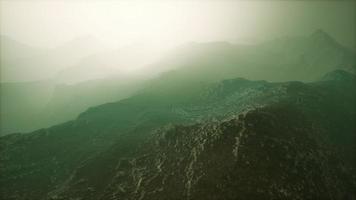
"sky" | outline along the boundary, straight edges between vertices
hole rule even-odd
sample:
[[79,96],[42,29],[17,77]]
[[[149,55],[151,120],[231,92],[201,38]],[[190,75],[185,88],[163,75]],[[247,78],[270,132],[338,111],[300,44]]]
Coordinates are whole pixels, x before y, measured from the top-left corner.
[[112,1],[108,0],[100,1],[68,1],[42,0],[22,1],[18,0],[12,1],[0,0],[0,33],[27,44],[40,47],[54,47],[78,37],[94,37],[107,44],[118,46],[124,46],[132,43],[149,41],[167,45],[174,45],[194,41],[198,42],[221,41],[257,41],[289,35],[309,35],[315,30],[320,28],[326,31],[344,45],[355,47],[356,1],[315,1],[311,2],[303,1],[215,1],[177,1],[173,0],[159,1]]

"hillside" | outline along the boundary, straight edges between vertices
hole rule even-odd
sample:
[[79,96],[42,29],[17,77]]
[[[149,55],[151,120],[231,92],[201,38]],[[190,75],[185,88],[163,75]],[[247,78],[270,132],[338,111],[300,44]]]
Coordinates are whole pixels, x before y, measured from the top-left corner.
[[283,81],[313,81],[320,78],[325,73],[338,69],[355,72],[356,68],[356,55],[354,51],[340,44],[323,30],[317,30],[309,36],[291,37],[283,37],[253,45],[242,45],[225,42],[197,43],[192,43],[184,45],[171,52],[156,65],[171,69],[177,69],[189,77],[194,77],[195,79],[214,80],[214,81],[238,77],[243,77],[254,80]]
[[[313,127],[312,121],[306,120],[304,115],[290,106],[276,104],[242,114],[235,118],[223,121],[185,126],[177,125],[164,130],[157,131],[148,142],[139,149],[136,157],[129,159],[120,159],[112,175],[113,177],[102,194],[91,199],[192,199],[196,200],[211,199],[340,199],[350,196],[355,196],[354,190],[356,186],[354,170],[349,168],[338,156],[339,152],[332,147],[324,143],[323,138],[324,130]],[[72,196],[90,198],[87,191],[81,189],[89,183],[81,173],[85,173],[85,169],[78,172],[82,180],[81,184],[72,184],[64,194],[65,200]],[[97,188],[89,186],[94,194]]]
[[[23,75],[27,77],[32,73],[38,75],[37,71],[41,71],[42,76],[53,63],[61,65],[59,71],[45,81],[35,81],[37,86],[32,88],[25,93],[18,93],[16,100],[11,97],[12,93],[25,90],[33,82],[1,83],[1,92],[2,106],[6,112],[1,111],[1,115],[8,115],[7,113],[14,113],[9,116],[1,129],[1,135],[17,132],[27,132],[71,120],[90,107],[126,98],[133,94],[149,92],[164,93],[181,91],[194,93],[206,84],[239,77],[243,77],[253,80],[282,81],[312,81],[319,80],[323,74],[337,69],[355,72],[355,52],[341,45],[324,31],[318,30],[309,36],[293,37],[284,37],[254,45],[241,45],[224,42],[196,43],[188,43],[165,53],[155,50],[152,46],[138,45],[128,46],[115,50],[101,51],[101,45],[92,38],[85,37],[76,39],[54,49],[49,50],[44,54],[14,60],[21,63],[18,68],[6,63],[1,64],[3,74],[10,78],[7,69],[14,70],[15,75]],[[31,103],[35,97],[41,105],[41,109],[33,109]],[[12,106],[15,102],[27,112],[20,112]],[[3,92],[8,90],[8,85],[17,85],[12,92]],[[12,44],[22,56],[19,45]],[[79,50],[80,55],[67,55]],[[30,67],[33,66],[47,68],[43,70]],[[46,90],[46,96],[38,96],[37,93],[44,94]],[[23,71],[24,67],[31,71]],[[52,88],[50,92],[47,88]]]
[[33,131],[41,128],[45,128],[74,119],[82,112],[92,106],[110,102],[114,102],[127,97],[133,94],[138,90],[142,88],[143,80],[131,79],[117,77],[93,80],[70,85],[66,84],[59,84],[52,80],[48,80],[32,82],[6,83],[0,83],[1,103],[0,118],[1,116],[0,136],[12,133],[16,133],[20,132],[24,133]]
[[[13,134],[0,138],[0,182],[2,199],[131,199],[165,199],[173,196],[189,199],[232,199],[237,196],[242,196],[248,199],[261,195],[276,199],[291,195],[297,199],[312,198],[339,199],[344,195],[352,195],[355,187],[353,172],[355,165],[354,157],[355,121],[355,76],[349,73],[337,71],[328,74],[326,79],[312,83],[292,82],[271,83],[264,81],[254,81],[238,78],[211,83],[187,82],[181,86],[187,85],[196,86],[193,90],[177,90],[177,84],[163,84],[161,88],[153,87],[127,99],[91,108],[72,121],[46,129],[42,129],[29,134]],[[260,161],[269,158],[265,163]]]

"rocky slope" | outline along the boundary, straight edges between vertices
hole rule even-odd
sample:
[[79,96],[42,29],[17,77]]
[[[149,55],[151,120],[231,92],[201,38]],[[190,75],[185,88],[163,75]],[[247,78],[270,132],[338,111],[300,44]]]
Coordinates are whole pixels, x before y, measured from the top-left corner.
[[198,124],[191,126],[175,126],[157,132],[148,143],[139,148],[139,156],[128,160],[122,158],[118,163],[112,181],[99,199],[192,199],[196,200],[211,199],[341,199],[351,196],[355,197],[356,180],[352,170],[338,158],[337,151],[323,142],[323,130],[313,126],[312,122],[307,120],[303,114],[288,105],[275,105],[251,111],[236,118],[221,122]]
[[[303,199],[340,199],[354,195],[355,142],[355,75],[344,72],[336,71],[327,75],[323,80],[307,84],[299,82],[271,83],[264,81],[251,81],[244,79],[233,79],[211,84],[188,82],[179,86],[166,84],[161,87],[155,87],[125,100],[92,108],[80,115],[76,120],[47,129],[39,130],[30,134],[13,134],[0,138],[0,199],[176,199],[252,199],[261,198],[274,199],[278,198]],[[195,86],[188,91],[183,88],[189,86]]]

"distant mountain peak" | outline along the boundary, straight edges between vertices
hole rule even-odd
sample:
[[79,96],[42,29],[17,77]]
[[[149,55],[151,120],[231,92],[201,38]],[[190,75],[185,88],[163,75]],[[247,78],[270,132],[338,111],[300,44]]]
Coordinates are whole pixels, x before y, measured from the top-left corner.
[[326,81],[332,81],[330,80],[339,81],[355,81],[356,79],[355,75],[346,71],[338,69],[339,70],[336,70],[329,72],[323,76],[321,80]]
[[312,33],[310,38],[315,41],[317,42],[333,44],[337,44],[337,43],[333,37],[328,34],[328,33],[321,29],[318,29]]
[[314,31],[311,35],[311,37],[318,38],[323,37],[327,38],[331,38],[331,36],[326,32],[322,29],[318,29]]

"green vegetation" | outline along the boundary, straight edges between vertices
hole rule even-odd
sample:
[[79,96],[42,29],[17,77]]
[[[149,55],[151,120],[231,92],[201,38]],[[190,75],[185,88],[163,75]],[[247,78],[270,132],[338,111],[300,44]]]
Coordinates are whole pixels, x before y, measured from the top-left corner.
[[[192,124],[193,131],[189,126],[183,133],[169,133],[159,137],[171,138],[173,143],[178,142],[173,151],[183,152],[192,151],[199,147],[210,156],[198,158],[203,162],[214,161],[214,156],[197,143],[192,146],[185,146],[184,141],[196,141],[192,139],[178,139],[180,134],[190,137],[202,137],[195,139],[199,143],[209,139],[204,134],[216,134],[216,137],[223,137],[224,133],[213,127],[221,120],[233,119],[241,113],[247,113],[245,125],[251,134],[266,138],[265,145],[276,145],[282,152],[284,138],[299,137],[298,142],[292,145],[286,153],[302,155],[309,151],[315,152],[310,157],[313,166],[333,169],[324,173],[329,181],[317,177],[313,178],[321,188],[334,191],[331,195],[308,190],[299,195],[306,197],[310,195],[317,198],[331,198],[351,190],[356,186],[351,177],[354,166],[353,158],[355,147],[354,142],[355,99],[355,75],[341,71],[336,71],[325,76],[326,80],[306,84],[299,82],[273,83],[262,81],[251,81],[244,79],[233,79],[210,84],[195,90],[195,92],[177,93],[170,92],[164,93],[159,89],[146,90],[127,99],[91,108],[79,116],[76,120],[46,129],[39,130],[29,134],[13,134],[1,138],[1,186],[1,195],[15,199],[27,198],[34,199],[42,198],[57,199],[83,198],[90,199],[115,199],[112,195],[125,196],[129,199],[136,199],[137,195],[148,192],[150,193],[159,188],[159,183],[146,182],[155,170],[148,168],[135,178],[135,171],[144,166],[161,167],[167,175],[175,170],[186,170],[190,161],[180,167],[170,166],[177,161],[164,161],[160,157],[165,155],[165,159],[179,159],[179,157],[166,155],[170,151],[161,146],[145,148],[146,141],[158,145],[155,132],[175,131],[171,124]],[[176,177],[159,195],[186,195],[210,188],[192,184],[189,190],[184,186],[187,182],[174,181]],[[258,186],[254,175],[242,179],[248,182],[253,180],[243,194],[251,198],[249,191]],[[277,193],[281,183],[276,178],[270,177],[268,185],[275,183],[271,198],[286,194]],[[291,189],[293,182],[285,182],[283,187],[286,191],[297,194],[299,190]],[[282,161],[285,154],[281,152],[277,154],[268,154],[272,160]],[[338,175],[350,178],[336,179],[341,185],[333,189],[329,185]],[[304,179],[310,181],[302,168],[295,173],[305,178],[296,180],[300,185]],[[280,166],[288,175],[293,159]],[[163,162],[162,164],[148,163],[143,159],[146,154],[153,155],[151,161]],[[264,152],[253,146],[246,146],[246,151]],[[207,164],[197,163],[191,170],[198,170],[200,165],[204,171]],[[207,171],[205,178],[215,180],[213,172]],[[133,185],[137,185],[142,176],[143,181],[138,193]],[[228,148],[233,139],[218,143]],[[176,85],[162,84],[164,89],[175,89]],[[232,178],[227,183],[233,187],[244,183],[231,182]],[[241,128],[229,127],[233,133],[238,133]],[[270,173],[269,168],[261,167],[261,173]],[[333,154],[338,155],[338,160],[330,162],[324,159],[334,159]],[[183,187],[175,193],[170,192],[170,188]],[[207,128],[199,129],[200,123],[207,123]],[[145,197],[148,199],[160,198],[152,194]],[[233,156],[233,146],[231,152],[222,156]],[[347,171],[338,171],[339,167],[347,168]],[[180,179],[180,181],[189,181],[188,177]],[[276,163],[271,162],[271,166],[274,170]],[[317,169],[309,173],[318,174]],[[243,175],[236,170],[236,176]],[[267,138],[266,131],[272,135]],[[198,175],[192,175],[192,181]],[[246,158],[248,162],[256,162]],[[198,134],[194,130],[201,130]],[[210,170],[218,169],[214,167]]]
[[356,1],[145,1],[43,1],[0,1],[0,200],[234,200],[275,199],[302,200],[306,199],[327,200],[356,200],[356,31],[355,27]]
[[[139,51],[140,47],[128,48],[125,54],[128,59],[121,57],[113,61],[113,56],[104,56],[100,54],[86,58],[90,61],[84,61],[79,65],[61,72],[56,78],[38,82],[12,83],[1,83],[2,107],[1,115],[4,119],[1,128],[2,135],[14,132],[29,132],[39,128],[46,127],[74,119],[89,107],[126,98],[135,93],[139,94],[148,92],[157,94],[157,99],[163,99],[173,101],[180,101],[184,98],[193,98],[197,91],[209,84],[226,79],[232,79],[238,77],[242,77],[254,80],[281,81],[312,81],[320,79],[324,73],[337,69],[341,69],[354,72],[356,68],[355,53],[351,50],[339,44],[325,32],[317,29],[311,36],[301,37],[286,37],[254,45],[236,45],[225,42],[205,43],[189,43],[169,52],[162,58],[152,64],[151,68],[158,70],[155,77],[151,74],[136,76],[114,76],[69,84],[64,81],[77,81],[92,77],[83,66],[88,65],[100,71],[100,60],[108,59],[113,62],[125,60],[137,66],[139,62],[134,62],[136,56],[143,55],[145,51]],[[112,55],[123,54],[116,52]]]

